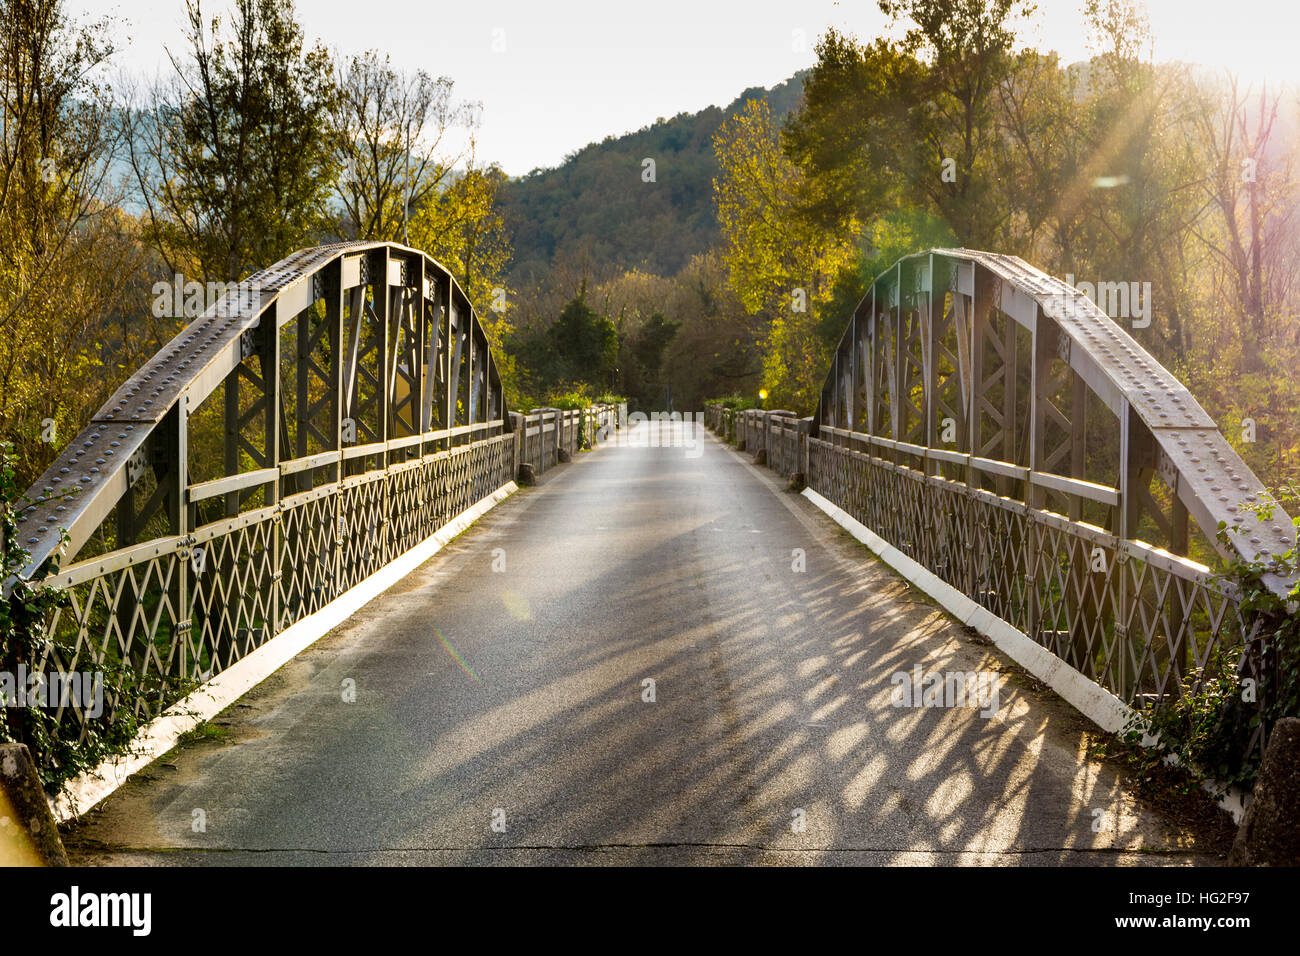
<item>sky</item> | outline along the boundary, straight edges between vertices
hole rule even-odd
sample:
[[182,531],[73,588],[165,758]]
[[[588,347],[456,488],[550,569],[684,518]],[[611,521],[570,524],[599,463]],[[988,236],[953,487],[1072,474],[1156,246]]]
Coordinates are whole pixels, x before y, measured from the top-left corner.
[[[308,36],[345,55],[375,48],[388,53],[396,67],[452,77],[457,97],[483,105],[476,149],[480,160],[498,162],[510,176],[557,164],[584,145],[646,126],[663,117],[728,103],[747,87],[773,85],[814,64],[815,39],[831,25],[867,40],[892,29],[875,1],[833,2],[826,0],[576,0],[480,0],[452,3],[422,0],[297,0],[298,14]],[[1148,0],[1157,61],[1180,60],[1230,68],[1249,81],[1300,81],[1300,60],[1295,53],[1295,27],[1300,24],[1300,6],[1293,0]],[[112,33],[123,50],[116,68],[145,79],[170,69],[164,49],[181,50],[185,0],[67,0],[67,12],[79,18],[115,17]],[[1057,51],[1068,62],[1088,57],[1081,0],[1040,0],[1037,12],[1021,32],[1028,46]],[[208,15],[225,10],[229,0],[204,0]]]

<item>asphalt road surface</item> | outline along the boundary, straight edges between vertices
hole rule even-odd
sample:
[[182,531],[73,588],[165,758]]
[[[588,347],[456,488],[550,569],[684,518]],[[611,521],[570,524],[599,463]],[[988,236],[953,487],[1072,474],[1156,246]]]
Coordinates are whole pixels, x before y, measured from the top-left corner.
[[[1136,798],[1117,764],[1087,757],[1089,723],[910,588],[804,499],[700,429],[646,424],[625,441],[584,453],[498,506],[441,553],[214,720],[214,736],[180,747],[134,778],[68,836],[73,862],[158,865],[651,863],[1152,864],[1217,862],[1203,837]],[[955,706],[896,706],[898,676],[976,672],[985,695]]]

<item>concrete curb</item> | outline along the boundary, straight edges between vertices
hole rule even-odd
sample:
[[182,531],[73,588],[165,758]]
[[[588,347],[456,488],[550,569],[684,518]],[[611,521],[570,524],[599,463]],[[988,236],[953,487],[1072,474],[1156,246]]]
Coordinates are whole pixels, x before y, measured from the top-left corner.
[[97,804],[123,784],[132,775],[174,747],[179,736],[203,722],[211,719],[302,651],[334,629],[362,607],[421,566],[490,509],[519,489],[513,480],[465,510],[432,535],[313,614],[290,627],[176,703],[142,729],[128,755],[112,758],[69,782],[52,805],[54,816],[61,822],[72,819]]

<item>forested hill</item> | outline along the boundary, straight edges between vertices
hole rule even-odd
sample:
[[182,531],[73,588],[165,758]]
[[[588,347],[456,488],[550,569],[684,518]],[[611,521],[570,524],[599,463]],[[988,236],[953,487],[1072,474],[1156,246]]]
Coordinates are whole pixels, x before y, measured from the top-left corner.
[[[695,254],[714,246],[718,238],[711,184],[718,169],[711,141],[720,124],[750,99],[765,96],[778,120],[794,109],[801,98],[804,72],[770,89],[749,88],[726,108],[709,107],[695,114],[683,113],[640,130],[583,147],[557,168],[537,170],[507,183],[500,200],[514,243],[513,278],[516,283],[530,282],[543,277],[557,249],[581,250],[594,270],[639,268],[661,275],[673,275]],[[642,182],[643,160],[655,160],[655,183]]]

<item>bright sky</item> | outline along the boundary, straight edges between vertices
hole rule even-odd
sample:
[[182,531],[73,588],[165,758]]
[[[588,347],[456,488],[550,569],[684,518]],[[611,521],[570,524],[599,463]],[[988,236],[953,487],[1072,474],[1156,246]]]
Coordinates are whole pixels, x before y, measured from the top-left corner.
[[[377,47],[390,54],[396,66],[452,77],[459,97],[482,102],[484,109],[478,143],[480,159],[498,161],[511,176],[560,163],[565,155],[589,143],[645,126],[662,117],[727,103],[748,86],[770,86],[813,64],[813,43],[830,24],[867,39],[886,31],[886,21],[873,0],[840,3],[827,0],[491,0],[449,3],[432,0],[298,0],[299,17],[309,35],[346,54]],[[1295,38],[1300,12],[1294,0],[1148,0],[1156,58],[1230,67],[1248,80],[1300,80]],[[168,67],[162,47],[181,48],[184,0],[66,0],[69,13],[119,17],[124,23],[114,32],[127,46],[118,66],[148,78]],[[1055,49],[1068,61],[1086,58],[1089,49],[1082,25],[1082,0],[1041,0],[1026,41],[1042,49]],[[223,10],[229,0],[206,0],[207,15]]]

